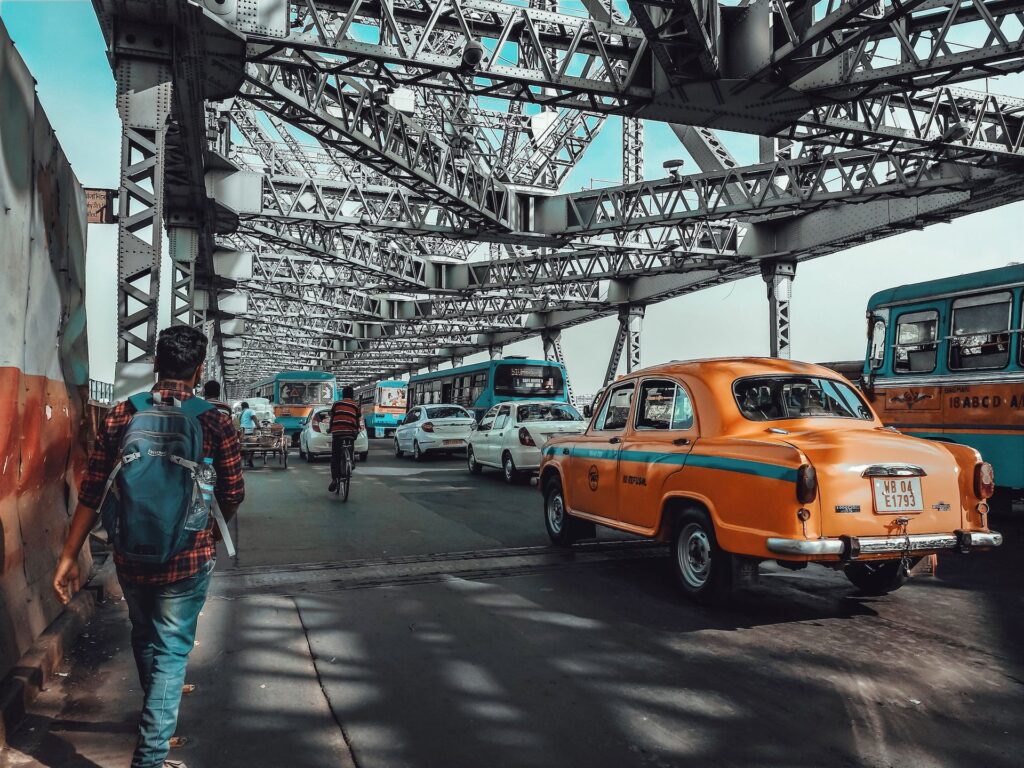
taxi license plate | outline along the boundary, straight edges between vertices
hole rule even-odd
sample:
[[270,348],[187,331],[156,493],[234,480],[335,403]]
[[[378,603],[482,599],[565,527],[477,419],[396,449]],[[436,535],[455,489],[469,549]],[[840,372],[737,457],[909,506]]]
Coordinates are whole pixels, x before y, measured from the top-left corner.
[[443,441],[443,446],[460,446],[464,444],[464,441],[460,439],[452,439]]
[[923,511],[920,478],[914,477],[873,478],[874,505],[875,511],[880,513],[919,512]]

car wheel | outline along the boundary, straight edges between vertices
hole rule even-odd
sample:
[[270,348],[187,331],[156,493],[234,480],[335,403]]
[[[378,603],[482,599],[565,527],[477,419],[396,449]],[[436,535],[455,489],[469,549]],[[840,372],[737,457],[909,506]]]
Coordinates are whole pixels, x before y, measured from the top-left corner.
[[514,484],[518,482],[520,478],[520,473],[516,468],[513,458],[508,452],[503,455],[502,463],[503,475],[506,483],[510,484]]
[[702,511],[693,510],[684,514],[678,522],[671,549],[673,568],[678,582],[688,597],[699,603],[708,604],[718,602],[727,597],[731,590],[732,568],[732,556],[718,546],[713,525],[708,515]]
[[482,471],[482,466],[476,461],[474,452],[472,447],[468,447],[467,452],[467,464],[469,472],[473,474],[480,474]]
[[401,458],[404,453],[400,446],[399,442],[397,437],[395,437],[394,442],[394,453],[396,458]]
[[544,518],[546,530],[551,541],[557,546],[568,547],[581,539],[592,538],[595,534],[595,528],[593,523],[571,516],[568,512],[565,504],[563,491],[560,479],[555,475],[546,482],[544,489]]
[[307,454],[306,453],[305,449],[302,443],[300,441],[299,450],[299,455],[301,459],[305,459]]
[[359,454],[359,461],[362,463],[366,463],[368,460],[369,451],[363,452]]
[[901,587],[908,578],[908,571],[904,568],[901,560],[887,560],[879,562],[858,562],[850,563],[843,569],[846,576],[863,594],[877,596],[884,595]]
[[303,457],[307,463],[313,463],[316,458],[314,454],[308,450],[306,450],[303,455]]
[[426,455],[421,450],[417,441],[414,441],[413,446],[413,457],[415,461],[423,461]]

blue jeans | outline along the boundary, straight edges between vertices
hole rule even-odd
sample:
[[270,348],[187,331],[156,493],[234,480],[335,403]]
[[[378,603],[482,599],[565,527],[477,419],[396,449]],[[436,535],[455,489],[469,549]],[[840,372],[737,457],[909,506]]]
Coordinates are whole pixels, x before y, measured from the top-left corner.
[[167,585],[137,585],[121,580],[132,626],[131,641],[144,697],[137,745],[130,768],[161,768],[169,750],[169,741],[175,731],[188,658],[194,646],[198,617],[206,599],[210,578],[216,561],[212,559],[193,576]]

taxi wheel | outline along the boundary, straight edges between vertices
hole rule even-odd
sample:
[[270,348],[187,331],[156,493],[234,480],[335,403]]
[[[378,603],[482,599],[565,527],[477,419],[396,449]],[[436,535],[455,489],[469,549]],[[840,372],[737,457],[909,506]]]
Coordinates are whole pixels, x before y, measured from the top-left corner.
[[566,510],[561,482],[557,477],[552,477],[546,483],[544,493],[544,509],[545,527],[551,541],[557,546],[568,547],[582,539],[593,538],[596,534],[594,523],[571,516]]
[[875,596],[884,595],[901,587],[906,581],[909,575],[907,570],[903,568],[901,560],[888,560],[880,562],[856,562],[848,564],[844,570],[846,576],[863,594]]
[[480,474],[482,471],[482,467],[476,460],[473,448],[470,446],[467,450],[467,464],[469,472],[473,474]]
[[396,458],[401,458],[404,453],[400,446],[397,436],[394,440],[394,453]]
[[704,511],[693,510],[686,513],[680,518],[672,544],[672,564],[678,582],[688,597],[701,604],[709,604],[721,601],[729,594],[731,584],[732,557],[718,546],[713,525]]

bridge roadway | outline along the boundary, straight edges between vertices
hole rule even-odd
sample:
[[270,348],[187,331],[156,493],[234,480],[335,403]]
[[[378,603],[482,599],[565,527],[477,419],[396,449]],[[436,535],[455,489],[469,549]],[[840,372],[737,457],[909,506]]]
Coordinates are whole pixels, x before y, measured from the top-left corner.
[[[392,458],[382,442],[374,442],[370,464],[360,466],[348,505],[326,495],[327,464],[250,472],[238,533],[241,555],[236,563],[222,556],[189,671],[199,688],[183,702],[179,731],[188,741],[171,754],[194,768],[258,766],[392,768],[488,768],[492,766],[874,766],[1012,766],[1024,755],[1024,610],[1020,571],[1023,525],[1002,520],[1008,545],[992,555],[941,561],[937,578],[922,577],[887,598],[858,598],[843,577],[818,568],[795,573],[767,566],[761,583],[726,608],[704,609],[685,602],[672,586],[664,549],[612,536],[568,554],[547,548],[535,487],[506,487],[495,473],[472,478],[454,458],[418,464]],[[126,767],[132,745],[138,693],[129,651],[124,603],[107,602],[76,645],[55,685],[42,694],[0,758],[0,766]]]

